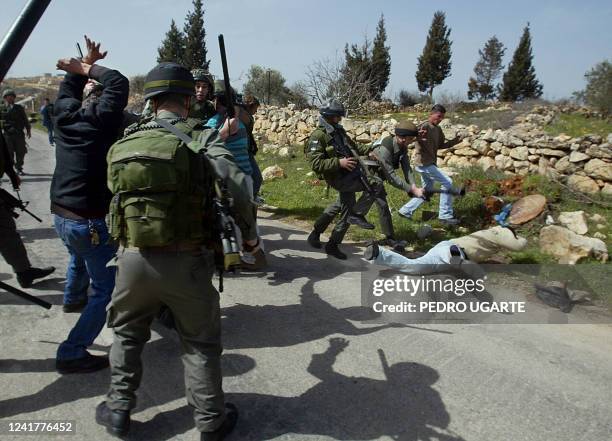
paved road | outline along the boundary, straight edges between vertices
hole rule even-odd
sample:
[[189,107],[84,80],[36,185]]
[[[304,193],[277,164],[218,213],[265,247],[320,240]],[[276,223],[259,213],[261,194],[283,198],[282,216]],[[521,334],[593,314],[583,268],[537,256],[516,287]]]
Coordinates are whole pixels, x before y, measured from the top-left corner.
[[[432,325],[401,327],[363,324],[360,306],[360,273],[368,266],[355,256],[346,262],[331,260],[305,246],[305,232],[278,221],[261,220],[269,252],[270,272],[226,279],[226,290],[222,295],[224,338],[224,386],[228,399],[237,404],[242,415],[232,440],[326,440],[561,441],[606,441],[612,438],[612,327],[601,325]],[[56,305],[49,312],[0,292],[0,423],[20,420],[73,420],[78,434],[64,437],[33,436],[26,439],[106,440],[112,438],[93,422],[94,409],[108,387],[108,371],[85,375],[61,376],[54,371],[54,353],[77,317],[73,314],[63,314],[60,306],[67,256],[54,232],[48,209],[48,189],[54,164],[53,149],[46,144],[45,135],[35,131],[26,161],[22,195],[43,218],[41,225],[23,216],[17,221],[33,263],[58,266],[56,275],[29,290]],[[177,339],[173,333],[157,326],[144,353],[145,372],[130,440],[199,440],[185,398]],[[111,333],[105,328],[94,348],[97,353],[109,351]],[[0,279],[16,285],[9,267],[0,260]],[[384,371],[377,349],[384,350],[389,367]],[[25,439],[3,433],[0,439]]]

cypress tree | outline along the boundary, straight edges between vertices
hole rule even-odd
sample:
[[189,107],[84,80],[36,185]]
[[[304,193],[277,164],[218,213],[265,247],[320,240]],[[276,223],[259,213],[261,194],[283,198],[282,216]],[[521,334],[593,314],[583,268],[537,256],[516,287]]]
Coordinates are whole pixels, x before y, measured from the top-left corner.
[[534,67],[532,63],[533,59],[530,33],[529,22],[524,30],[518,46],[514,53],[513,58],[506,72],[503,77],[503,84],[500,90],[500,99],[504,101],[519,101],[530,98],[537,98],[541,96],[543,87],[537,80]]
[[446,27],[445,20],[445,13],[441,11],[437,11],[434,15],[422,55],[418,59],[418,66],[416,74],[416,78],[419,91],[423,92],[427,91],[431,100],[434,87],[441,84],[446,77],[450,76],[451,64],[451,42],[449,38],[451,30]]
[[384,15],[381,14],[377,27],[377,32],[373,42],[372,57],[371,61],[374,78],[374,84],[371,93],[375,100],[380,100],[382,95],[388,84],[390,75],[391,64],[391,60],[389,52],[389,47],[385,45],[387,37],[384,20]]
[[496,94],[496,89],[493,83],[499,76],[503,68],[502,59],[505,52],[504,45],[498,40],[496,36],[492,36],[486,43],[483,49],[479,51],[480,58],[474,68],[475,77],[470,77],[468,84],[468,99],[478,98],[480,100],[485,100],[494,98]]
[[158,49],[157,63],[166,62],[177,62],[175,63],[183,64],[185,52],[185,45],[184,36],[177,27],[173,19],[171,22],[170,30],[166,34],[164,39],[161,45]]
[[184,30],[185,38],[185,66],[191,69],[203,69],[208,70],[210,60],[207,60],[207,52],[205,40],[204,15],[203,5],[201,0],[193,0],[193,11],[187,14]]

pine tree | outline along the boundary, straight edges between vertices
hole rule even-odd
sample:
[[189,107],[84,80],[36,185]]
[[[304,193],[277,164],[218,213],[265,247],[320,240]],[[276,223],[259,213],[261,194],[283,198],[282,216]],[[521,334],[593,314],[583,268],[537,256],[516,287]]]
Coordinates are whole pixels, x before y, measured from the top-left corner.
[[202,0],[193,0],[193,11],[187,14],[184,28],[185,40],[185,66],[191,69],[203,69],[208,70],[210,60],[207,60],[207,52],[205,40],[204,15]]
[[503,68],[502,59],[505,52],[504,45],[498,40],[496,36],[492,36],[486,43],[483,49],[479,51],[480,58],[474,68],[475,77],[470,77],[468,84],[468,99],[478,98],[480,100],[493,99],[496,95],[496,90],[494,82],[499,76]]
[[533,57],[532,53],[529,23],[524,29],[522,37],[510,63],[507,71],[503,77],[503,84],[500,90],[500,99],[504,101],[519,101],[530,98],[537,98],[541,96],[543,87],[537,80],[534,66],[532,65]]
[[158,49],[157,63],[166,62],[175,62],[181,64],[183,64],[185,52],[185,45],[184,36],[177,27],[173,19],[171,22],[170,30],[166,34],[164,39],[161,45]]
[[391,64],[391,60],[389,52],[389,47],[385,45],[387,37],[384,20],[384,15],[381,14],[377,27],[377,32],[373,42],[371,66],[374,77],[374,85],[371,93],[375,100],[380,100],[388,84],[390,75]]
[[425,46],[421,55],[418,60],[418,66],[416,74],[416,78],[419,91],[423,92],[427,91],[431,100],[434,87],[441,84],[446,77],[450,76],[451,66],[451,42],[449,38],[451,30],[446,28],[445,19],[445,13],[441,11],[437,11],[434,15]]

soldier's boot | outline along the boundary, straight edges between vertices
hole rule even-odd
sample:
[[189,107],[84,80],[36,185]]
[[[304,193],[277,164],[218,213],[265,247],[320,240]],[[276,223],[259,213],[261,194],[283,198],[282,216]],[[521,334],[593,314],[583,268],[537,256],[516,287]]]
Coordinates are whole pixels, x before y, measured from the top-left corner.
[[347,222],[352,225],[355,225],[359,227],[365,229],[372,230],[376,227],[375,226],[367,221],[363,215],[354,214],[347,216]]
[[337,243],[332,242],[328,242],[325,246],[325,252],[329,255],[341,260],[345,260],[347,259],[347,255],[342,252],[339,248]]
[[322,244],[320,240],[320,233],[315,230],[313,230],[309,235],[307,239],[307,241],[313,248],[320,249],[322,248]]
[[39,268],[31,267],[24,271],[16,273],[17,275],[17,280],[19,284],[22,288],[27,288],[31,287],[34,280],[45,277],[49,275],[54,272],[56,268],[52,266],[44,268]]
[[367,246],[364,252],[364,258],[369,261],[373,260],[377,258],[379,254],[379,245],[377,241],[371,241]]
[[235,426],[238,418],[238,412],[236,406],[231,403],[225,403],[225,413],[226,417],[224,421],[220,427],[213,432],[201,432],[200,441],[221,441],[230,433],[231,433]]
[[105,401],[102,401],[96,408],[95,418],[97,423],[106,427],[107,432],[115,436],[121,437],[128,433],[130,426],[130,410],[113,410],[108,407]]

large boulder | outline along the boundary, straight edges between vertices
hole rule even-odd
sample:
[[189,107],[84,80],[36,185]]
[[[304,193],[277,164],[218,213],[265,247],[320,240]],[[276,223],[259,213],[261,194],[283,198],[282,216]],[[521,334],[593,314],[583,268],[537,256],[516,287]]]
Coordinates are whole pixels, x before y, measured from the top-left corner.
[[558,222],[576,234],[585,235],[588,231],[587,219],[584,211],[576,211],[574,212],[561,212],[558,218]]
[[566,228],[552,225],[544,227],[540,232],[539,244],[542,251],[553,256],[562,264],[576,264],[581,258],[592,256],[603,262],[607,261],[608,257],[606,244],[602,240],[579,235]]
[[546,207],[547,200],[546,200],[545,196],[538,194],[525,196],[513,204],[508,220],[511,224],[518,225],[523,224],[533,219],[541,214]]
[[599,187],[595,180],[585,176],[573,175],[568,178],[567,185],[571,188],[578,191],[591,194],[599,192]]
[[593,178],[598,179],[602,179],[606,181],[612,182],[612,164],[604,161],[600,159],[592,159],[585,165],[584,170],[587,175]]
[[273,165],[273,166],[266,167],[262,172],[262,176],[264,181],[269,181],[280,178],[285,178],[286,176],[284,171],[281,167],[277,165]]
[[482,157],[478,159],[477,164],[478,165],[485,171],[496,167],[496,163],[494,159],[489,157]]

